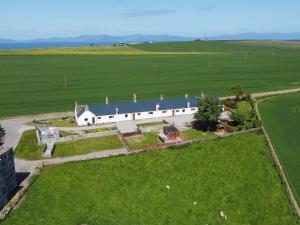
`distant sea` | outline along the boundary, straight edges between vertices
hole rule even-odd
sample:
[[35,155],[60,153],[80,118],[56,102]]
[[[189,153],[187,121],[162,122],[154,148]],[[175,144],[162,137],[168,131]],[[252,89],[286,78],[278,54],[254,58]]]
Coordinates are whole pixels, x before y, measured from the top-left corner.
[[[66,42],[62,42],[60,43],[0,43],[0,49],[22,49],[41,48],[54,48],[69,47],[88,46],[91,44],[91,43],[83,42],[74,43]],[[93,45],[111,45],[114,43],[112,42],[103,42],[99,43],[92,43]]]

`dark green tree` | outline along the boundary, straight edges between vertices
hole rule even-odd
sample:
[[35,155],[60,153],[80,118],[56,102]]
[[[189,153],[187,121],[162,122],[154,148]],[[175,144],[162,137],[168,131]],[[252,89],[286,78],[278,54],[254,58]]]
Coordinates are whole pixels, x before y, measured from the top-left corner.
[[245,118],[245,116],[241,113],[239,111],[236,111],[232,112],[232,113],[230,117],[232,121],[233,120],[234,125],[240,125],[244,124]]
[[198,102],[198,111],[195,115],[194,118],[200,122],[200,123],[205,124],[207,131],[210,131],[211,127],[216,125],[218,122],[222,111],[222,107],[220,103],[219,99],[206,95],[204,95],[202,99]]

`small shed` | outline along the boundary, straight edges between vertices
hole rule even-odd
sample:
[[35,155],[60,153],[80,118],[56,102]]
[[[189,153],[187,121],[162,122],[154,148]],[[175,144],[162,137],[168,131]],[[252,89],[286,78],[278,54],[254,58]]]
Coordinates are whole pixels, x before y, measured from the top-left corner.
[[123,137],[128,137],[141,134],[141,132],[140,130],[133,121],[127,121],[125,122],[121,122],[116,125],[118,126],[116,126],[118,130],[120,135]]
[[171,125],[167,126],[166,125],[163,129],[163,133],[168,137],[166,138],[173,140],[177,140],[175,139],[179,136],[179,132],[178,130],[175,126]]

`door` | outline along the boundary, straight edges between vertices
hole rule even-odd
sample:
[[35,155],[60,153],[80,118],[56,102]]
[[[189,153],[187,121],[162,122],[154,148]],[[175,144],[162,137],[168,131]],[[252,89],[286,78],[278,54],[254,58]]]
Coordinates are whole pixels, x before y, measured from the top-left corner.
[[95,124],[95,117],[93,117],[92,120],[92,124]]
[[135,113],[133,113],[133,116],[132,114],[133,117],[134,122],[135,120]]
[[172,110],[172,116],[175,116],[175,110]]

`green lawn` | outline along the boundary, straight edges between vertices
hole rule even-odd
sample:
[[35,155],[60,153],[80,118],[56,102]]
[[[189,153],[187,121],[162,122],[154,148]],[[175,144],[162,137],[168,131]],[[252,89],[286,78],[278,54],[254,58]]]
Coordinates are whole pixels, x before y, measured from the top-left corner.
[[[202,91],[214,95],[232,95],[230,88],[236,85],[243,85],[246,92],[252,92],[274,90],[299,87],[300,69],[300,53],[299,48],[266,46],[251,44],[242,44],[238,42],[208,42],[170,43],[151,45],[138,45],[133,47],[148,51],[209,52],[205,55],[197,54],[185,55],[181,54],[162,55],[158,54],[148,55],[54,55],[32,56],[0,56],[0,93],[2,97],[0,107],[0,117],[61,111],[73,111],[76,100],[79,104],[94,103],[104,103],[107,95],[110,102],[132,100],[133,93],[137,94],[138,100],[147,99],[158,99],[162,93],[169,97],[183,97],[187,91],[190,96],[200,95]],[[225,53],[218,55],[210,54],[211,51]],[[246,50],[248,55],[246,63],[244,58]],[[67,76],[67,86],[65,89],[65,76]]]
[[277,151],[282,163],[284,167],[290,183],[293,189],[299,204],[300,204],[300,143],[300,94],[299,93],[295,94],[285,95],[273,97],[268,100],[259,103],[259,108],[262,118],[263,123],[270,137],[273,144]]
[[16,148],[14,153],[16,157],[21,158],[32,160],[36,160],[41,159],[42,153],[45,147],[45,145],[44,144],[38,145],[37,139],[36,130],[28,130],[23,133],[19,142]]
[[240,101],[242,102],[238,102],[237,106],[239,107],[235,110],[238,111],[247,118],[252,109],[252,107],[249,101]]
[[[180,149],[164,150],[76,163],[72,163],[46,169],[37,179],[26,194],[25,200],[21,204],[21,206],[11,213],[3,225],[34,225],[41,224],[45,225],[110,224],[134,225],[139,224],[147,225],[160,224],[191,224],[269,225],[296,225],[296,219],[293,215],[289,203],[272,162],[264,137],[260,134],[252,133],[217,140],[203,144],[190,145]],[[228,218],[226,222],[220,220],[220,211],[224,212]],[[165,186],[170,186],[169,190]]]
[[149,146],[157,144],[161,144],[160,143],[158,136],[158,133],[154,132],[147,132],[143,133],[141,138],[133,139],[128,138],[126,142],[129,148],[137,148]]
[[122,148],[122,145],[117,135],[114,135],[110,136],[94,138],[82,139],[74,141],[67,142],[61,143],[57,143],[53,154],[54,157],[62,157],[67,156],[80,155],[98,151],[114,149]]
[[210,133],[204,132],[200,130],[193,129],[189,129],[187,130],[182,132],[182,133],[187,140],[203,139],[215,137],[216,135],[214,133]]

